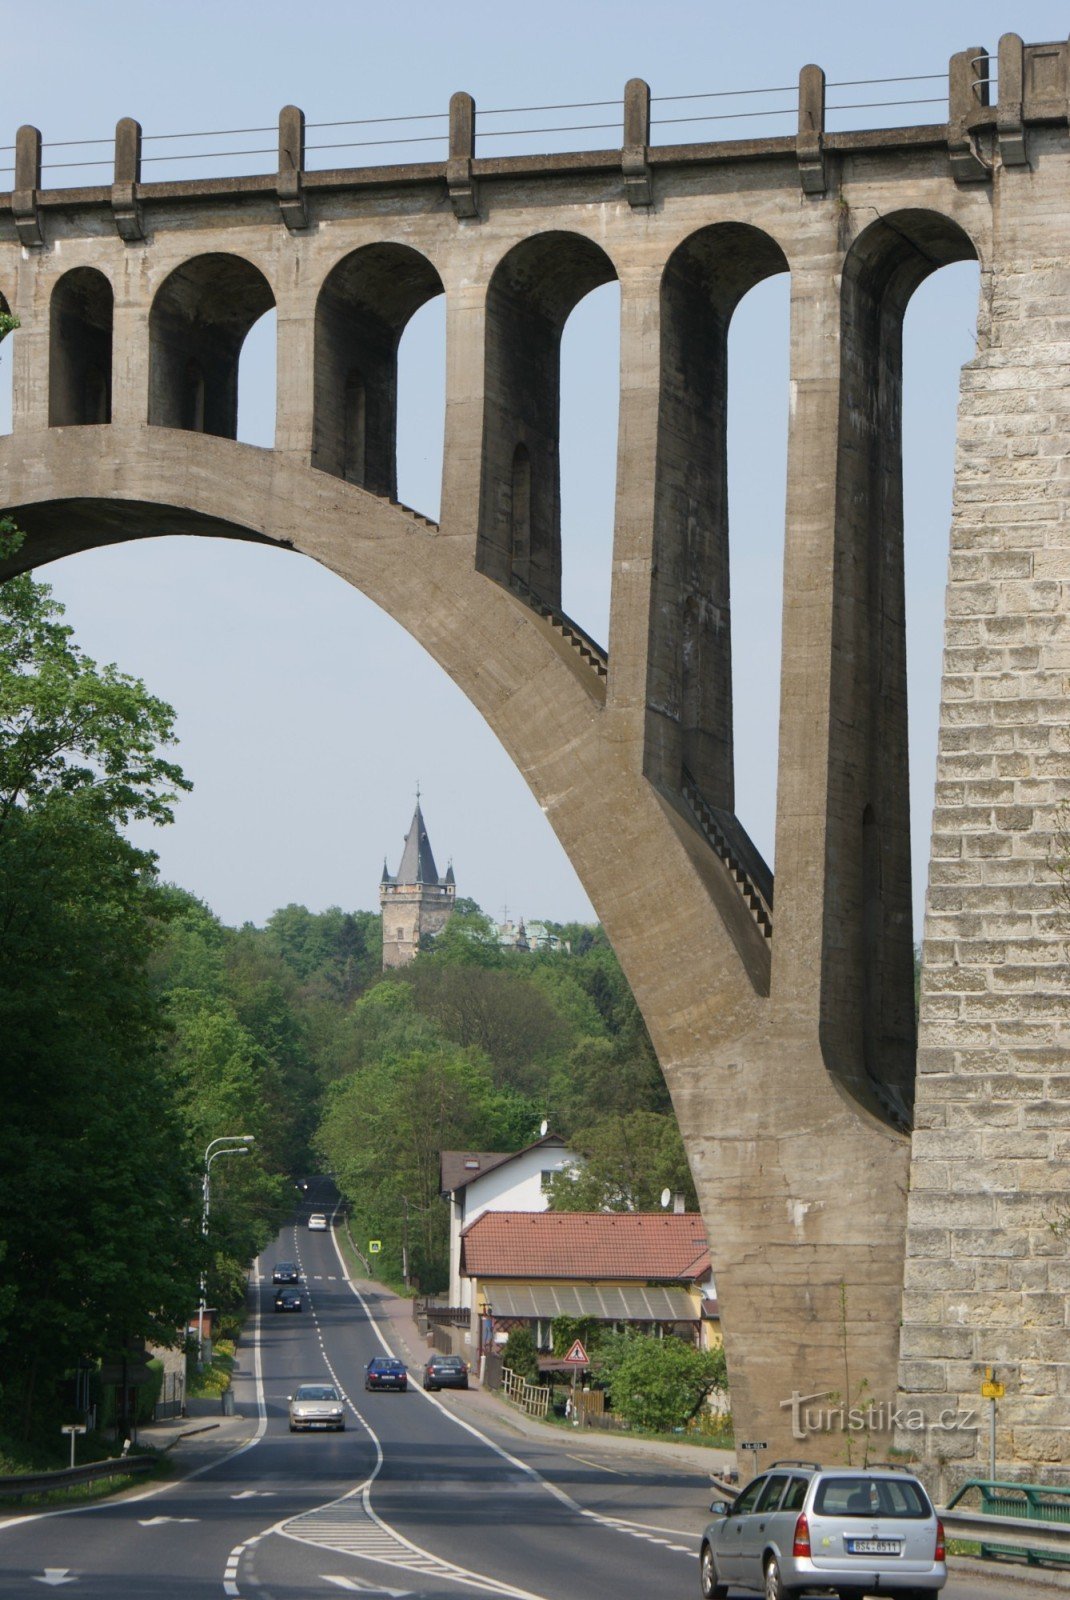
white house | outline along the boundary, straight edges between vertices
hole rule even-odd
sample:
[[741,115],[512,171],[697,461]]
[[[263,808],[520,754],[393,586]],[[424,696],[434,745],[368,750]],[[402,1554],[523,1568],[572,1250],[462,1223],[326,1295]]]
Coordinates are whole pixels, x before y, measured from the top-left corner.
[[520,1151],[505,1153],[446,1151],[440,1153],[441,1192],[450,1202],[450,1272],[449,1305],[472,1309],[472,1279],[461,1276],[461,1232],[486,1211],[541,1212],[548,1209],[548,1190],[552,1175],[581,1162],[560,1136],[549,1133]]

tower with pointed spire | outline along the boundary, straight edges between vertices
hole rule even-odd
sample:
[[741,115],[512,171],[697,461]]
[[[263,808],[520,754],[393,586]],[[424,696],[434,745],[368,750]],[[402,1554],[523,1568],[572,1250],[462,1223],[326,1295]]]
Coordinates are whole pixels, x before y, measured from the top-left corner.
[[424,937],[436,935],[444,928],[454,908],[456,888],[452,864],[448,866],[445,876],[440,878],[430,845],[417,791],[415,810],[405,841],[397,875],[390,875],[385,859],[380,887],[384,971],[413,961]]

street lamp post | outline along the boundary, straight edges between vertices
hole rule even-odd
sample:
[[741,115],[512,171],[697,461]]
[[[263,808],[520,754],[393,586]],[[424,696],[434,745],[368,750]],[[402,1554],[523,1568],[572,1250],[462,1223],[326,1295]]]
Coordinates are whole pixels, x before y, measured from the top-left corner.
[[[220,1136],[210,1142],[205,1151],[202,1190],[202,1239],[207,1239],[210,1207],[210,1170],[212,1162],[220,1156],[232,1154],[249,1155],[249,1146],[255,1142],[255,1135],[244,1135]],[[198,1365],[203,1362],[204,1332],[204,1319],[206,1307],[206,1270],[201,1267],[198,1322]]]

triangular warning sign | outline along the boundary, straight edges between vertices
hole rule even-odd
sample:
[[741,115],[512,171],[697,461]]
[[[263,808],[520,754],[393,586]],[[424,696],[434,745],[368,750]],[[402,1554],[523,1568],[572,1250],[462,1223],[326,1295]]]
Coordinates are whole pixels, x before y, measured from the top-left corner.
[[564,1358],[565,1362],[582,1366],[589,1365],[587,1353],[581,1341],[576,1339]]

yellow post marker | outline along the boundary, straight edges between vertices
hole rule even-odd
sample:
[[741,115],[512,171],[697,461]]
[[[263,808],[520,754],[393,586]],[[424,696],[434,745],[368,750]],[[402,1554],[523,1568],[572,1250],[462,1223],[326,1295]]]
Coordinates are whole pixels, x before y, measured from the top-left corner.
[[981,1384],[981,1395],[990,1401],[990,1479],[995,1481],[996,1463],[996,1421],[997,1411],[996,1402],[1005,1395],[1005,1386],[1003,1382],[993,1379],[993,1367],[986,1367],[984,1379]]

